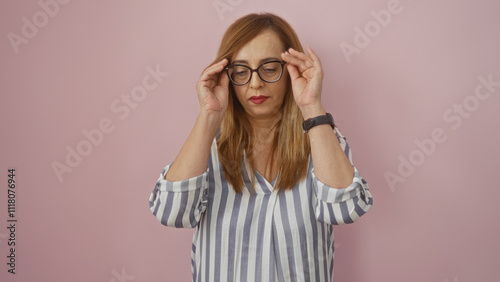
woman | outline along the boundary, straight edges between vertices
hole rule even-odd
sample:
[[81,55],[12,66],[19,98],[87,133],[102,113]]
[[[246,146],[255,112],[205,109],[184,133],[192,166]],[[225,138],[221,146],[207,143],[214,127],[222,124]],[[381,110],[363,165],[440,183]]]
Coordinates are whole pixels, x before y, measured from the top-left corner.
[[163,170],[150,198],[150,209],[162,224],[174,227],[195,228],[192,247],[192,267],[193,281],[333,281],[334,238],[332,225],[351,223],[365,213],[372,205],[372,198],[365,180],[361,178],[351,162],[351,153],[346,141],[321,104],[323,72],[320,60],[310,48],[304,53],[293,29],[281,18],[272,14],[250,14],[234,22],[225,33],[216,60],[203,71],[196,87],[201,108],[194,127],[174,162]]

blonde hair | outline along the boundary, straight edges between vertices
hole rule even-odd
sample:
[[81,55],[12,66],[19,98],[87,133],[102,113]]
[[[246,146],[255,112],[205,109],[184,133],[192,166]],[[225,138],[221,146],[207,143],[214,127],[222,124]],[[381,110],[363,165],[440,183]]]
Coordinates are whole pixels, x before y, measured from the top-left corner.
[[[308,137],[302,131],[303,118],[300,110],[293,97],[289,76],[287,76],[287,89],[281,111],[283,116],[276,126],[276,130],[272,145],[271,163],[273,163],[274,155],[277,155],[278,175],[275,187],[279,191],[291,189],[306,175],[310,150],[310,145]],[[242,163],[244,154],[251,173],[252,187],[254,186],[255,173],[252,156],[253,130],[245,111],[235,95],[232,83],[229,88],[229,94],[228,107],[223,118],[217,142],[219,158],[226,181],[231,184],[236,192],[241,192],[244,186],[242,171]],[[227,30],[224,35],[216,58],[213,63],[218,62],[226,57],[230,62],[236,52],[262,32],[266,30],[272,30],[278,35],[284,47],[284,51],[291,47],[303,53],[303,49],[295,32],[285,20],[278,16],[268,13],[261,14],[249,14],[235,21]]]

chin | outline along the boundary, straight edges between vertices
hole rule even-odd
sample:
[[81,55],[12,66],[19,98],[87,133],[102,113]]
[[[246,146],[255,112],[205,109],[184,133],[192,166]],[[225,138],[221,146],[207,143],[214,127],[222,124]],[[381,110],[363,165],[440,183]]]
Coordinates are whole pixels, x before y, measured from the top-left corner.
[[276,115],[276,111],[274,108],[264,107],[257,109],[251,109],[250,111],[250,115],[254,117],[271,117],[274,115]]

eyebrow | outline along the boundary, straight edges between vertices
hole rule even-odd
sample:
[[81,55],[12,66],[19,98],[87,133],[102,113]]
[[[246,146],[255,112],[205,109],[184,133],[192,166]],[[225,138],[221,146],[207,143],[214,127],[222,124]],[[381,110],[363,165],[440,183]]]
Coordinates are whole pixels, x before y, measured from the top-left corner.
[[[268,58],[261,59],[259,62],[259,64],[261,64],[268,61],[270,61],[279,60],[277,61],[281,60],[275,57],[266,57]],[[244,64],[248,64],[248,61],[244,60],[236,60],[231,63],[233,64],[238,64],[242,63]]]

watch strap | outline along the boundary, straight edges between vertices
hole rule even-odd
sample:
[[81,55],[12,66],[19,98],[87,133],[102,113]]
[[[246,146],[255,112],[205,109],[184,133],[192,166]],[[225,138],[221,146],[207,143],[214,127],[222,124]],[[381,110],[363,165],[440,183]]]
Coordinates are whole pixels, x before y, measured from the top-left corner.
[[333,116],[329,113],[325,113],[327,114],[319,116],[312,118],[310,118],[304,121],[302,125],[304,132],[305,133],[306,133],[312,128],[316,126],[326,124],[330,124],[332,127],[332,129],[335,128]]

